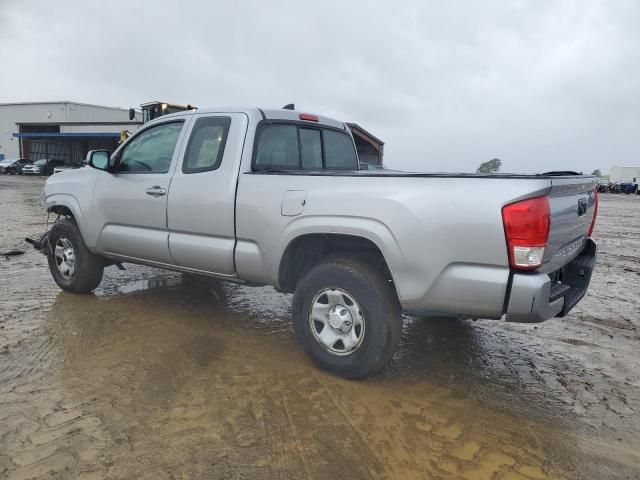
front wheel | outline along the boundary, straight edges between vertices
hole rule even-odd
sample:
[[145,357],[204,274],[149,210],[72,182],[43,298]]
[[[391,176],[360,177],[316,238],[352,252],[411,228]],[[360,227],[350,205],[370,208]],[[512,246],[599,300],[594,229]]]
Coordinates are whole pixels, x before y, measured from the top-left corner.
[[98,286],[102,279],[104,267],[104,262],[103,258],[90,252],[84,243],[78,227],[73,219],[64,219],[54,224],[48,235],[48,262],[50,271],[54,280],[61,289],[75,293],[88,293],[92,291]]
[[361,378],[376,373],[390,360],[400,341],[402,326],[401,309],[394,290],[380,273],[368,266],[350,259],[336,259],[313,268],[298,285],[293,300],[293,318],[296,335],[304,350],[319,367],[347,378]]

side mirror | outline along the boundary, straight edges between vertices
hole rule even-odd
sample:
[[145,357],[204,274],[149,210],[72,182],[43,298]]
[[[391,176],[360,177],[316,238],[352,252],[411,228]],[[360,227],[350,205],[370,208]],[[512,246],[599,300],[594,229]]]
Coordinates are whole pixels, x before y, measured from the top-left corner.
[[111,171],[110,158],[110,153],[105,150],[92,150],[87,153],[86,161],[88,165],[94,168],[105,171]]
[[129,120],[134,120],[135,118],[136,113],[134,108],[130,108],[129,111]]

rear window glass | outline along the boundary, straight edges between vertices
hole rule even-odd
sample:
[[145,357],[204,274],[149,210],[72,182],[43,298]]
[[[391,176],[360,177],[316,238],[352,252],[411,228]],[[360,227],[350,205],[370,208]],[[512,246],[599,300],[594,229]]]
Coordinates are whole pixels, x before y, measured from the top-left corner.
[[321,134],[320,130],[304,129],[299,129],[300,141],[300,148],[302,164],[302,169],[323,169],[322,156]]
[[319,127],[315,128],[290,124],[270,124],[259,130],[253,166],[255,170],[275,169],[282,170],[358,170],[357,154],[352,139],[348,134],[341,132]]
[[334,169],[357,170],[357,158],[353,142],[349,136],[345,134],[325,129],[324,134],[325,156],[327,169]]
[[259,167],[270,167],[286,169],[298,169],[300,165],[297,129],[296,125],[271,125],[261,130],[256,155],[255,164]]

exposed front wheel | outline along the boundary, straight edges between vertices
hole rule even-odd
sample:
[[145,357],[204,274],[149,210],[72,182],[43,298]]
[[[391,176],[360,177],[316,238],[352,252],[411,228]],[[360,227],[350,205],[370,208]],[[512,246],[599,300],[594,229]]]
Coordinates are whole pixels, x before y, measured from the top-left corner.
[[350,259],[337,259],[317,266],[310,271],[297,287],[293,301],[293,318],[296,335],[305,351],[319,367],[348,378],[359,378],[376,373],[390,360],[400,341],[402,325],[401,310],[394,290],[379,272],[364,264]]
[[47,252],[49,268],[54,280],[61,289],[76,293],[88,293],[94,290],[102,280],[104,265],[103,258],[90,252],[84,242],[76,223],[71,219],[64,219],[54,224],[49,233],[48,238]]

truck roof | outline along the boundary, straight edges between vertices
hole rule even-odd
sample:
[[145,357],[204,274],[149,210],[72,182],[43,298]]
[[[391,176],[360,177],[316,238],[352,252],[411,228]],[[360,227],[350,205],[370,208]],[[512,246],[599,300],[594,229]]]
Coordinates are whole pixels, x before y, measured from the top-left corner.
[[192,110],[165,115],[157,119],[165,119],[174,116],[178,116],[208,113],[244,113],[252,117],[256,116],[266,120],[279,120],[302,121],[307,121],[301,118],[301,114],[311,115],[317,117],[318,121],[308,121],[311,124],[320,124],[344,130],[348,130],[344,122],[328,117],[317,114],[313,112],[283,109],[264,109],[257,107],[243,107],[220,107],[200,108]]

